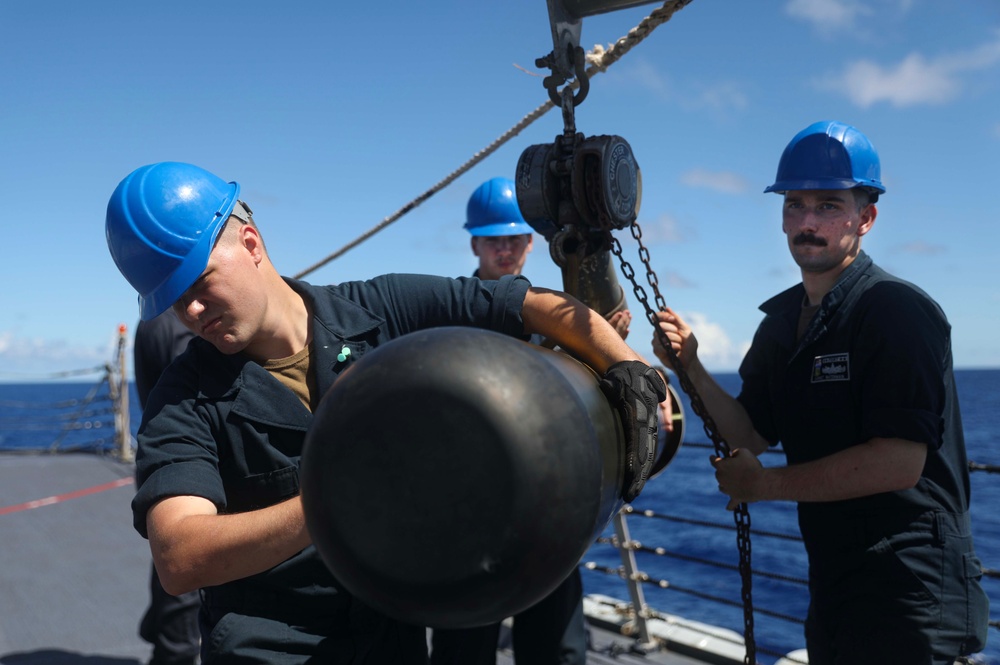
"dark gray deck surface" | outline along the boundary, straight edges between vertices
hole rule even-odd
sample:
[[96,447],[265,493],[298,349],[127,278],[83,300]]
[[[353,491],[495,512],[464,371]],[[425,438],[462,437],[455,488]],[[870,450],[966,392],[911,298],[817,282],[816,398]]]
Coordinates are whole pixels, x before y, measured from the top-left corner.
[[[132,465],[90,455],[20,455],[0,454],[0,630],[0,665],[133,665],[147,661],[151,648],[138,637],[137,628],[148,599],[148,578],[151,564],[147,543],[132,529],[130,503],[134,490]],[[701,661],[662,652],[642,656],[628,653],[630,640],[596,628],[590,637],[596,651],[587,657],[590,665],[693,665]],[[514,663],[509,651],[499,651],[498,665]]]
[[[146,662],[151,649],[137,637],[137,626],[148,598],[149,552],[147,544],[131,529],[132,466],[92,455],[57,455],[37,456],[3,455],[0,459],[0,550],[3,562],[0,572],[0,663],[42,665],[129,665]],[[124,484],[33,508],[24,503],[107,486],[117,480]]]

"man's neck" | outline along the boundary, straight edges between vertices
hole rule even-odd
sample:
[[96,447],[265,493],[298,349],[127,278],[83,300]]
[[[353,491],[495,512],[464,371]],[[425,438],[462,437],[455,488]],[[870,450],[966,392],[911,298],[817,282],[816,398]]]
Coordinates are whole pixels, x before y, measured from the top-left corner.
[[263,324],[253,343],[244,352],[256,361],[276,360],[289,357],[303,350],[312,340],[312,323],[311,308],[305,297],[294,290],[279,277],[272,285],[272,293],[268,300],[268,307]]
[[827,293],[833,289],[843,274],[853,263],[857,259],[857,255],[851,257],[844,263],[827,271],[819,272],[801,271],[803,285],[806,290],[807,306],[815,306],[820,304]]

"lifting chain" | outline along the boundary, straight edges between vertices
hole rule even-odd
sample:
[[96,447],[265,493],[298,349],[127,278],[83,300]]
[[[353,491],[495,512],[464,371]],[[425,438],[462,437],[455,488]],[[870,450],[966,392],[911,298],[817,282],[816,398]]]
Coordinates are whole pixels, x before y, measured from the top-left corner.
[[[632,285],[637,300],[643,305],[646,315],[668,356],[684,391],[689,397],[693,411],[701,418],[706,435],[712,440],[717,457],[728,457],[731,452],[730,447],[718,431],[714,420],[708,412],[697,390],[665,334],[657,324],[656,313],[650,305],[645,289],[636,281],[634,269],[623,256],[621,244],[608,230],[607,235],[612,252],[619,260],[623,274]],[[748,665],[756,665],[756,646],[754,636],[754,618],[753,613],[750,527],[750,517],[747,505],[741,502],[734,512],[736,527],[744,618],[744,635],[746,650],[744,662]],[[658,288],[658,279],[651,267],[649,251],[641,241],[642,232],[637,222],[633,221],[629,229],[639,248],[638,253],[640,260],[646,269],[647,280],[653,291],[658,312],[666,309],[666,303]]]

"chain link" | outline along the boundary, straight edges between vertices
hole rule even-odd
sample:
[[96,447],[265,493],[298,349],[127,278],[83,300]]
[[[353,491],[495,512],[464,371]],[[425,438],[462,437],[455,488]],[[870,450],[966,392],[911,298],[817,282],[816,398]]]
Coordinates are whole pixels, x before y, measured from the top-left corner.
[[[638,256],[646,270],[646,278],[653,292],[657,310],[651,307],[645,290],[635,278],[635,271],[625,258],[618,239],[607,233],[612,252],[619,260],[623,274],[632,285],[636,298],[643,306],[647,319],[658,336],[684,391],[688,395],[693,410],[702,420],[705,433],[713,443],[717,457],[728,457],[732,450],[718,431],[716,425],[684,367],[665,334],[657,324],[656,312],[666,310],[666,303],[659,290],[658,279],[651,267],[650,254],[642,242],[642,230],[634,220],[629,228],[638,245]],[[756,645],[754,635],[750,527],[750,518],[748,506],[741,502],[733,513],[736,525],[742,600],[744,612],[744,636],[746,651],[744,663],[748,665],[756,665]]]

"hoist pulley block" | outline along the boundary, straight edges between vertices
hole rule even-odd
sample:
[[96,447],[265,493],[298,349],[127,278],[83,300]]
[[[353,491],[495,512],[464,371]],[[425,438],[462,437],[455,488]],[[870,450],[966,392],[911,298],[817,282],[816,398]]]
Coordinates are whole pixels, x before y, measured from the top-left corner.
[[641,173],[630,146],[623,138],[613,135],[603,135],[584,138],[578,133],[574,148],[567,154],[558,142],[531,146],[522,153],[517,166],[515,181],[517,198],[523,217],[534,229],[549,239],[560,229],[568,225],[577,225],[581,230],[602,232],[626,228],[636,219],[641,201]]

